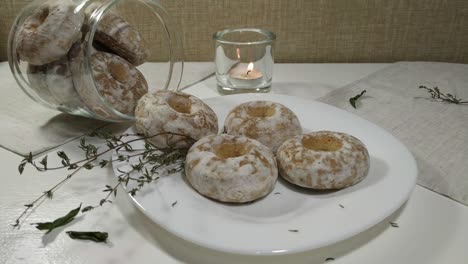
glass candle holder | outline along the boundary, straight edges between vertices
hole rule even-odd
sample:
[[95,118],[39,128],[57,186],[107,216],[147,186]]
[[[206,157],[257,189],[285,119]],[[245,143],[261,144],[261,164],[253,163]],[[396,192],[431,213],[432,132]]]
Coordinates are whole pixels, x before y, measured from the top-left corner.
[[215,45],[215,55],[216,75],[218,90],[221,94],[243,93],[254,92],[269,92],[272,82],[274,58],[273,55],[274,44],[276,37],[274,33],[263,29],[245,28],[240,29],[231,29],[220,31],[214,34]]

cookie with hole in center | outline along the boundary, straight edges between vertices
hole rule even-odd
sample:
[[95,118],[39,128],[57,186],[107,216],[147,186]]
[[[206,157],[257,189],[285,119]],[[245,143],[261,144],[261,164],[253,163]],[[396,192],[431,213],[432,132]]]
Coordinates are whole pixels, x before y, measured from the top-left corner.
[[199,98],[185,93],[168,91],[164,90],[143,96],[138,103],[135,111],[136,123],[136,127],[139,132],[149,136],[148,141],[156,147],[165,148],[169,147],[180,148],[188,148],[197,140],[207,135],[218,133],[218,122],[217,117],[213,110]]
[[302,133],[302,129],[299,121],[295,113],[285,106],[279,103],[268,101],[251,101],[239,105],[230,111],[224,123],[224,130],[227,134],[245,136],[259,141],[271,149],[275,153],[277,148],[287,139]]
[[249,202],[265,196],[272,191],[276,182],[278,173],[275,158],[271,150],[267,147],[257,141],[246,137],[222,134],[220,135],[210,135],[203,138],[196,142],[189,150],[186,158],[185,171],[187,179],[193,187],[200,193],[205,196],[222,202],[241,203]]
[[354,185],[362,180],[367,176],[370,164],[370,160],[368,151],[364,144],[358,139],[348,134],[344,133],[329,131],[320,131],[307,134],[296,136],[286,141],[278,148],[277,155],[278,166],[280,174],[283,178],[292,183],[299,186],[313,189],[326,190],[330,190],[339,189]]

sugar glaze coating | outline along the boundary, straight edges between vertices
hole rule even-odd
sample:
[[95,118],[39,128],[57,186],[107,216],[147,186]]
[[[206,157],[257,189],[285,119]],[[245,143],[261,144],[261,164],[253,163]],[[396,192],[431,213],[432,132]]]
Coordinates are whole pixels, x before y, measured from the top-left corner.
[[147,139],[154,145],[163,148],[167,147],[184,148],[188,148],[197,140],[207,135],[218,133],[218,122],[217,117],[213,110],[201,100],[194,96],[185,93],[162,90],[154,93],[143,96],[138,103],[135,112],[137,130],[142,133],[150,136],[168,132],[180,134],[185,136],[180,136],[167,134]]
[[201,194],[210,198],[224,202],[241,203],[252,201],[260,198],[266,195],[272,191],[276,182],[278,173],[275,159],[271,150],[256,140],[241,136],[235,136],[224,134],[219,135],[212,135],[202,138],[191,147],[187,155],[185,169],[186,176],[191,185]]
[[81,35],[81,29],[84,22],[84,12],[77,10],[77,6],[70,0],[62,1],[50,1],[43,5],[38,7],[25,21],[19,30],[17,37],[17,51],[20,59],[28,62],[34,65],[42,65],[64,58],[73,44]]
[[356,138],[348,134],[338,132],[326,131],[321,131],[308,134],[296,136],[283,143],[278,149],[277,153],[278,167],[281,176],[292,183],[303,187],[315,189],[327,190],[344,188],[355,184],[359,182],[368,174],[370,162],[369,154],[364,144]]
[[290,109],[283,105],[275,102],[267,101],[251,101],[239,105],[232,109],[226,118],[224,125],[225,132],[232,135],[242,135],[259,141],[271,149],[275,153],[277,148],[286,140],[289,138],[302,133],[301,125],[296,115]]

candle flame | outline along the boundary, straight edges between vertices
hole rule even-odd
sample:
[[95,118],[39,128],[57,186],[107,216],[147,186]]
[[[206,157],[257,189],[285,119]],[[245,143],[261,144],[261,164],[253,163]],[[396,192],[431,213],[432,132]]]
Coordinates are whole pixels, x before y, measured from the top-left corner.
[[251,72],[254,68],[254,66],[253,62],[250,62],[248,65],[247,70]]
[[238,48],[236,48],[237,59],[240,60],[240,49]]

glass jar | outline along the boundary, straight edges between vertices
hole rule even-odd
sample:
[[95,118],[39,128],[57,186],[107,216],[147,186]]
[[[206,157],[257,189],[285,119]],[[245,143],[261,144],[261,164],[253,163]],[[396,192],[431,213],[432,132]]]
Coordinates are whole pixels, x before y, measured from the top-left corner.
[[134,119],[134,109],[139,98],[147,92],[164,89],[177,90],[181,80],[183,70],[182,45],[178,30],[166,11],[156,0],[36,0],[24,8],[16,19],[10,32],[8,44],[8,55],[10,68],[17,82],[24,92],[35,101],[50,108],[57,109],[63,112],[109,121],[130,121]]

